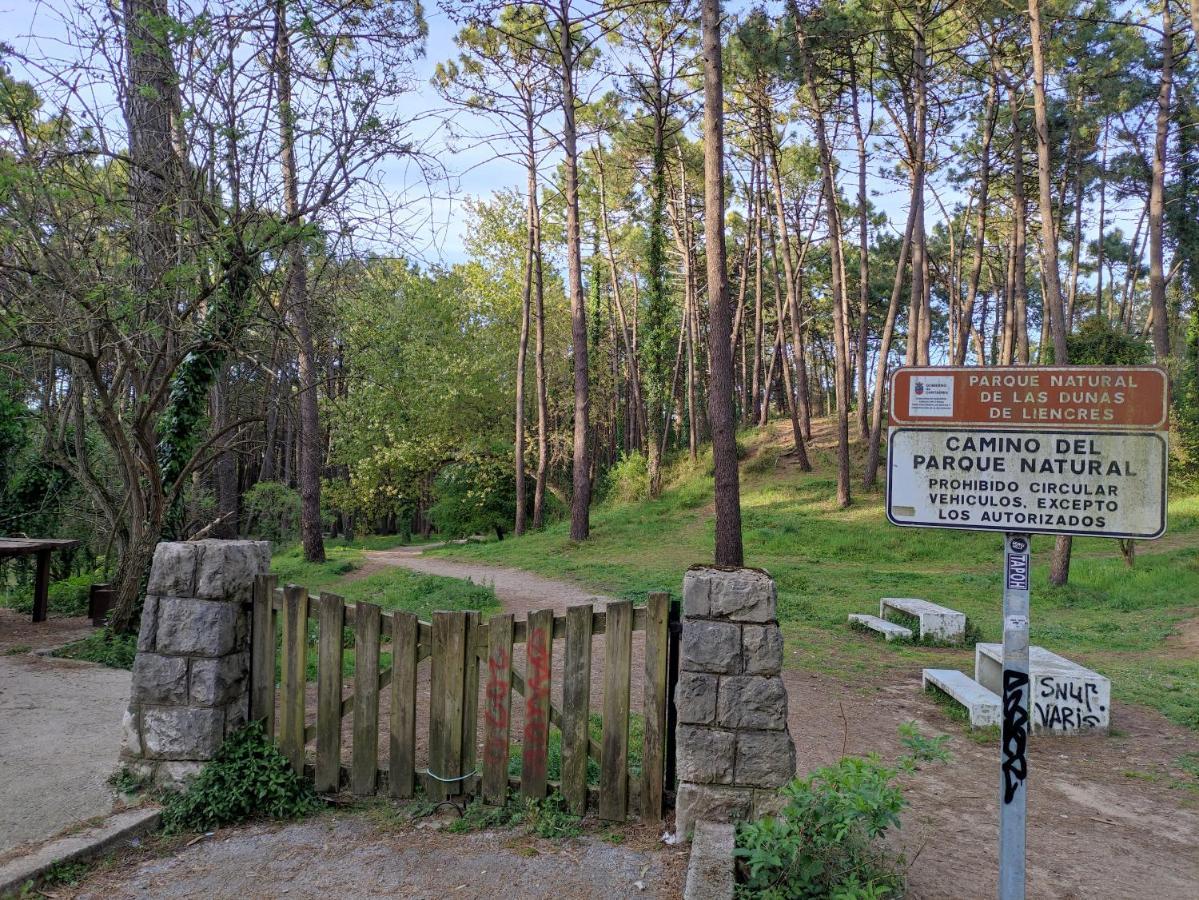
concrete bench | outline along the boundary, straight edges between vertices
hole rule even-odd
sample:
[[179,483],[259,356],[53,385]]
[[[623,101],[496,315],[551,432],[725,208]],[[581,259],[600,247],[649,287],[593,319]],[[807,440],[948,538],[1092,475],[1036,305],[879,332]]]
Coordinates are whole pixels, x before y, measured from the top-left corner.
[[[1110,724],[1110,679],[1039,646],[1029,648],[1031,685],[1031,715],[1034,731],[1044,730],[1062,733],[1075,733],[1091,730],[1106,730]],[[993,691],[1001,694],[1003,649],[1000,643],[980,643],[976,645],[975,679]]]
[[919,621],[919,633],[922,640],[928,638],[951,643],[960,643],[964,640],[966,623],[966,614],[923,600],[911,598],[881,598],[879,617],[885,619],[889,610],[915,618]]
[[898,639],[909,640],[913,637],[912,631],[905,627],[869,614],[849,614],[848,618],[849,622],[858,624],[866,628],[880,633],[889,641]]
[[976,727],[999,725],[1001,721],[1001,699],[998,695],[958,670],[924,668],[923,673],[923,688],[927,691],[930,685],[935,686],[967,709],[971,726]]

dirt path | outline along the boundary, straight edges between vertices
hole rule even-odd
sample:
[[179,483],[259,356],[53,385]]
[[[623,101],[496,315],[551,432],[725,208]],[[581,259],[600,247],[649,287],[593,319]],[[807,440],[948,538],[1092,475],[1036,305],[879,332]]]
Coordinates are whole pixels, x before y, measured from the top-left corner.
[[116,767],[121,720],[129,698],[130,673],[85,662],[36,656],[28,650],[62,644],[86,635],[92,629],[85,619],[54,619],[36,625],[8,610],[0,610],[0,857],[19,844],[44,839],[77,822],[111,812],[114,796],[105,781]]
[[[1114,711],[1112,736],[1060,737],[1035,735],[1030,746],[1029,896],[1065,900],[1135,896],[1189,900],[1199,879],[1199,782],[1179,770],[1178,758],[1199,749],[1199,737],[1150,710],[1122,705]],[[920,692],[920,668],[903,665],[851,684],[823,674],[789,669],[784,673],[790,701],[790,727],[796,742],[801,773],[832,762],[842,754],[879,753],[892,760],[907,752],[898,739],[898,726],[915,720],[925,734],[949,734],[953,762],[928,764],[904,779],[910,805],[894,843],[914,862],[909,877],[911,898],[954,898],[991,895],[997,875],[997,747],[972,740],[931,698]],[[413,570],[492,583],[505,609],[522,616],[530,609],[599,600],[580,587],[515,570],[419,556],[419,551],[405,549],[367,554],[373,565],[402,565]],[[634,710],[640,706],[640,654],[634,662]],[[602,639],[593,648],[594,665],[602,670]],[[593,677],[593,710],[601,686],[599,673]],[[870,640],[856,635],[830,636],[830,640]]]
[[[92,877],[68,895],[95,900],[124,900],[128,898],[326,898],[331,897],[490,900],[513,898],[536,900],[622,900],[633,897],[661,900],[681,897],[686,854],[678,847],[665,847],[643,829],[629,829],[619,846],[602,840],[594,833],[563,841],[546,841],[508,830],[449,835],[428,826],[430,822],[400,827],[364,814],[335,814],[281,827],[259,825],[224,831],[170,856],[135,861]],[[68,893],[59,888],[53,896],[65,897]]]

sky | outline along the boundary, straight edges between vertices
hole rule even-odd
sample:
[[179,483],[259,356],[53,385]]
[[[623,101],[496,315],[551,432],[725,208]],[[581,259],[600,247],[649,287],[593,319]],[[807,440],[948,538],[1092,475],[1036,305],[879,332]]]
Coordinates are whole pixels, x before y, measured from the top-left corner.
[[[416,91],[396,100],[418,117],[412,131],[444,168],[446,179],[413,189],[413,170],[394,161],[383,164],[382,183],[397,195],[418,198],[406,246],[395,250],[415,257],[421,264],[453,264],[466,260],[464,200],[487,197],[495,191],[512,188],[523,189],[525,174],[519,163],[498,157],[496,148],[483,141],[451,138],[443,115],[452,113],[429,81],[438,63],[457,57],[453,38],[458,28],[436,0],[423,7],[429,30],[425,52],[415,63]],[[54,6],[73,0],[0,0],[0,39],[35,57],[39,50],[60,56],[67,52],[62,45],[63,30]],[[891,230],[901,227],[907,215],[906,188],[880,176],[878,170],[895,166],[890,154],[880,154],[871,160],[870,201],[888,215]],[[453,126],[456,133],[486,135],[492,128],[486,119],[467,110],[453,109]],[[934,176],[931,186],[948,209],[967,199]],[[856,158],[844,152],[842,189],[852,193]],[[928,203],[928,228],[941,218],[937,202],[930,192]],[[725,3],[726,11],[734,13],[751,5],[743,0]],[[1109,215],[1113,224],[1119,224],[1121,215],[1109,196]],[[561,154],[551,154],[543,170],[548,172]],[[781,3],[766,3],[766,10],[775,15]],[[213,7],[219,9],[219,0],[214,0]],[[1139,207],[1126,214],[1139,213]]]

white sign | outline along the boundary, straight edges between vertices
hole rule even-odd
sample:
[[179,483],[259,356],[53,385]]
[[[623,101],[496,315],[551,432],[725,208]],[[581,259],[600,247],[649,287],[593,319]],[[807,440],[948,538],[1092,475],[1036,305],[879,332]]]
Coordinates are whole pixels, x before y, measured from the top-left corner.
[[912,378],[909,382],[909,400],[908,409],[911,415],[918,416],[951,418],[953,415],[954,375],[926,375],[922,374]]
[[1165,432],[1056,432],[962,428],[900,427],[889,430],[887,517],[895,525],[1148,539],[1159,537],[1165,531],[1167,446]]

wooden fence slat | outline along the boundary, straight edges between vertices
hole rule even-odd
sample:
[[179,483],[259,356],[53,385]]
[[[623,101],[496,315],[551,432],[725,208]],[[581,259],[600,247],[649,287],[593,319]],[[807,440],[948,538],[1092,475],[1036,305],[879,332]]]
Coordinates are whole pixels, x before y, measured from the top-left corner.
[[488,626],[487,676],[485,698],[485,731],[484,744],[483,795],[486,802],[502,805],[507,797],[509,756],[513,634],[514,617],[511,613],[491,616]]
[[586,812],[587,794],[587,769],[588,757],[593,608],[590,604],[567,607],[566,616],[565,658],[563,671],[562,740],[562,756],[561,791],[571,813],[582,815]]
[[304,734],[308,601],[307,588],[289,584],[285,590],[285,599],[283,611],[282,674],[279,747],[297,773],[303,773],[305,738]]
[[548,609],[529,612],[526,646],[525,707],[521,775],[521,797],[540,800],[546,795],[548,742],[550,719],[550,694],[553,623],[553,610]]
[[[477,772],[478,736],[479,662],[477,652],[477,644],[479,640],[479,611],[470,610],[465,612],[463,703],[462,765],[461,774]],[[467,782],[459,783],[459,788],[465,789]],[[463,789],[454,793],[464,793]]]
[[360,796],[374,795],[377,786],[379,679],[380,609],[376,604],[358,603],[355,625],[355,662],[352,755],[352,774],[351,785],[354,794]]
[[433,617],[429,755],[433,789],[430,798],[439,801],[459,792],[459,783],[453,780],[462,775],[462,747],[463,683],[465,664],[465,640],[466,618],[464,613],[436,611]]
[[337,792],[340,787],[341,709],[342,696],[344,605],[343,597],[323,592],[319,598],[318,683],[316,735],[315,789],[319,792]]
[[648,598],[645,637],[643,700],[644,734],[640,812],[642,819],[648,822],[660,822],[663,816],[665,763],[665,735],[667,712],[667,678],[669,593],[651,593]]
[[274,736],[275,716],[276,650],[277,645],[276,618],[273,602],[276,576],[257,576],[254,587],[251,633],[251,672],[250,719],[262,722],[264,731],[269,738]]
[[628,756],[632,615],[633,609],[630,601],[619,601],[607,604],[607,631],[605,643],[605,660],[599,815],[603,819],[614,821],[625,821],[628,805]]
[[392,617],[392,671],[390,703],[389,766],[389,791],[392,798],[405,799],[414,795],[417,648],[418,620],[414,614],[396,611]]

